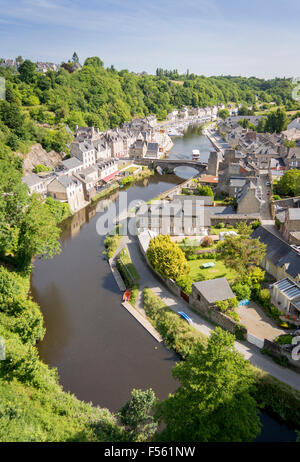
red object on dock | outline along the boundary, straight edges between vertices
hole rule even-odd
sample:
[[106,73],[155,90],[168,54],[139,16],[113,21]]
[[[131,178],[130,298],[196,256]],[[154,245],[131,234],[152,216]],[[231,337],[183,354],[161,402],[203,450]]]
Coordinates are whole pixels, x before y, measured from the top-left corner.
[[124,292],[123,297],[123,301],[130,301],[131,297],[131,291],[132,290],[128,289]]

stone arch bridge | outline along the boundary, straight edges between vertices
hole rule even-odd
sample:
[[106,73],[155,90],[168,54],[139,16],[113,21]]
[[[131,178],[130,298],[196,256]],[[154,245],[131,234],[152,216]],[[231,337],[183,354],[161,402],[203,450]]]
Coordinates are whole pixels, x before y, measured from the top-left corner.
[[178,167],[184,167],[182,166],[190,167],[196,169],[199,173],[203,173],[207,168],[207,163],[184,159],[150,159],[145,158],[141,159],[135,160],[135,163],[147,166],[151,169],[156,170],[159,166],[164,173],[174,173],[174,170]]

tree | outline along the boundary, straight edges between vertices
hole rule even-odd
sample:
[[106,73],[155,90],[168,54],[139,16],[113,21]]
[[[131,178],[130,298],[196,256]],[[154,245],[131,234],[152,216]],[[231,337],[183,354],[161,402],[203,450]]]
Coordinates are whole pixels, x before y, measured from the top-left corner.
[[235,269],[239,274],[246,273],[254,266],[258,266],[265,255],[266,245],[262,243],[259,239],[252,239],[243,235],[239,236],[234,236],[230,235],[225,238],[226,239],[218,244],[218,258],[224,261],[225,265],[229,268]]
[[151,240],[147,252],[147,257],[151,266],[162,276],[176,280],[181,277],[189,273],[189,267],[183,251],[173,242],[171,240],[169,235],[159,235]]
[[218,117],[222,118],[223,120],[227,119],[230,115],[230,113],[228,109],[222,109],[218,111]]
[[139,389],[133,389],[131,393],[131,398],[119,411],[120,420],[121,424],[125,426],[127,435],[130,441],[149,441],[153,436],[157,429],[158,424],[151,414],[157,401],[154,391],[150,389],[143,391]]
[[79,62],[79,58],[76,52],[74,52],[72,56],[72,60],[74,64],[75,63],[78,64]]
[[275,111],[273,111],[268,114],[265,126],[265,130],[266,132],[275,133],[273,132],[279,133],[286,129],[287,121],[287,117],[286,113],[287,112],[282,109],[279,108]]
[[19,267],[27,269],[31,262],[33,256],[52,257],[60,251],[60,245],[58,240],[60,233],[59,229],[56,226],[56,220],[48,208],[35,193],[30,198],[28,207],[26,209],[20,226],[20,230],[18,242],[18,247],[16,255]]
[[209,196],[213,198],[214,200],[214,194],[211,187],[209,186],[201,185],[203,186],[199,186],[197,190],[197,195],[202,196]]
[[19,66],[19,71],[21,80],[26,83],[29,84],[33,82],[35,74],[36,66],[36,64],[31,61],[27,59]]
[[295,169],[291,169],[284,173],[284,174],[276,185],[276,190],[280,195],[285,196],[292,197],[298,194],[298,190],[300,194],[300,170]]
[[259,434],[260,426],[257,404],[252,395],[254,388],[254,379],[250,364],[243,357],[234,347],[235,339],[233,335],[217,327],[210,337],[206,347],[198,339],[192,351],[185,361],[180,363],[173,368],[172,375],[182,384],[177,391],[167,399],[158,404],[157,417],[164,422],[166,427],[159,436],[159,440],[168,441],[185,442],[189,441],[198,442],[234,442],[251,441]]

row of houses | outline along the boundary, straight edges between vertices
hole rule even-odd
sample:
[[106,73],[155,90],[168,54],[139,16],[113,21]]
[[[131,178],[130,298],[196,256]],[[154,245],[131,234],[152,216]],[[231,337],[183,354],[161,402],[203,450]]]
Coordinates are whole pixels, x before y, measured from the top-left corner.
[[171,148],[172,143],[168,135],[156,129],[157,123],[155,116],[151,116],[141,119],[135,119],[130,122],[124,123],[121,128],[111,129],[105,132],[101,132],[93,127],[80,127],[76,126],[75,133],[75,138],[70,148],[72,156],[76,156],[80,152],[82,157],[86,158],[90,155],[92,150],[96,161],[113,157],[118,158],[130,157],[135,158],[147,157],[154,158],[160,158],[165,152]]
[[98,189],[104,186],[118,173],[118,163],[116,159],[101,160],[92,164],[90,158],[84,162],[84,160],[74,156],[61,162],[52,174],[45,176],[40,176],[34,173],[29,174],[23,177],[23,183],[28,186],[30,194],[34,193],[39,193],[44,197],[49,196],[59,201],[68,203],[72,211],[76,212],[87,205],[96,193]]
[[[231,147],[236,149],[250,160],[260,169],[270,169],[275,177],[277,172],[292,168],[300,168],[300,118],[293,120],[288,126],[286,130],[279,134],[261,133],[241,127],[238,122],[242,119],[248,119],[252,124],[256,125],[263,116],[241,116],[237,117],[230,117],[223,122],[219,124],[219,128],[226,140]],[[290,148],[286,145],[285,141],[292,141],[296,142],[296,146]]]
[[[36,71],[42,73],[47,73],[49,70],[56,71],[60,68],[60,65],[55,63],[38,61],[37,63],[36,61]],[[19,64],[16,60],[17,59],[13,59],[7,58],[9,59],[2,59],[0,63],[0,67],[5,68],[11,68],[16,71],[18,70]]]
[[185,120],[189,118],[200,119],[203,123],[217,119],[217,115],[219,110],[225,107],[223,104],[218,106],[208,107],[202,108],[198,107],[194,108],[189,108],[185,107],[180,110],[175,109],[167,115],[167,121],[174,122],[178,120]]

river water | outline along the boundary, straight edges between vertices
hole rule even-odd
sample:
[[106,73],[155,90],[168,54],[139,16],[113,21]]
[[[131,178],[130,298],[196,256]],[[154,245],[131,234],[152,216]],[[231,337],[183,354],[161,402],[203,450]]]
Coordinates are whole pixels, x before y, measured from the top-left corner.
[[[172,377],[171,371],[177,360],[177,356],[155,341],[121,305],[120,292],[108,266],[102,255],[104,248],[104,237],[97,233],[96,224],[103,211],[99,211],[99,206],[94,205],[86,208],[64,223],[61,240],[62,252],[54,258],[46,261],[36,260],[34,268],[31,288],[33,297],[40,305],[44,318],[46,330],[45,338],[39,345],[41,359],[51,366],[56,367],[64,390],[72,392],[80,399],[116,411],[127,401],[133,388],[152,388],[160,399],[166,398],[168,394],[175,391],[177,384]],[[149,200],[196,172],[186,168],[178,168],[175,175],[155,175],[127,189],[128,202],[137,199]],[[190,129],[185,136],[175,139],[170,158],[191,157],[192,149],[200,149],[202,161],[207,161],[212,146],[207,138],[202,136],[197,129]],[[295,433],[284,424],[281,424],[266,414],[262,414],[263,430],[259,440],[295,441]],[[106,200],[100,202],[102,209],[110,209],[118,198],[118,192]]]

